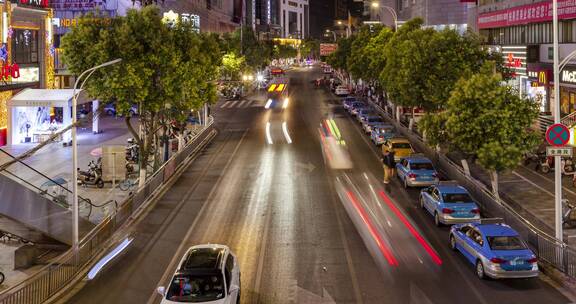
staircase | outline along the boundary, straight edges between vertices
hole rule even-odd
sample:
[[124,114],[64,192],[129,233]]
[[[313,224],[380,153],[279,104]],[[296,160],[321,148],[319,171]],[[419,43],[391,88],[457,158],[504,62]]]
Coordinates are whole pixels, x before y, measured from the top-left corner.
[[566,116],[561,119],[561,123],[570,128],[575,125],[576,125],[576,111],[575,111]]
[[[0,172],[0,231],[7,232],[37,244],[47,244],[72,245],[72,215],[69,207],[72,200],[72,194],[63,178],[52,179],[21,161],[17,161]],[[81,236],[92,229],[95,225],[85,219],[80,218],[79,228]],[[1,159],[13,161],[14,157],[0,148],[0,155]],[[79,204],[92,204],[89,200],[79,197]]]

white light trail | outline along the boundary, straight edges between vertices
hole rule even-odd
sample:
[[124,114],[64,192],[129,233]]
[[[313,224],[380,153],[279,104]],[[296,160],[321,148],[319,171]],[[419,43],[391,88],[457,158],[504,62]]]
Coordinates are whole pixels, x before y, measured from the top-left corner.
[[118,255],[128,247],[133,240],[133,238],[126,238],[125,240],[116,247],[109,253],[103,258],[99,261],[96,264],[89,272],[87,276],[88,280],[90,280],[94,279],[99,272],[111,261]]
[[272,99],[268,99],[266,105],[265,104],[265,109],[269,109],[272,103]]

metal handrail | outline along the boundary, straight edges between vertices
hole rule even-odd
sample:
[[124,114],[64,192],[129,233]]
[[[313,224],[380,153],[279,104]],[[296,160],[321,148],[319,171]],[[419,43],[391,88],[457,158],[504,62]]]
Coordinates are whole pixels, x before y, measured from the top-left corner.
[[[11,158],[17,160],[17,162],[23,165],[34,172],[39,175],[63,189],[67,192],[71,194],[73,192],[72,191],[60,184],[55,181],[41,172],[35,169],[21,160],[18,159],[3,149],[0,149],[0,152],[2,152]],[[90,200],[79,196],[79,198],[89,204],[91,204]],[[44,191],[41,188],[40,191]]]

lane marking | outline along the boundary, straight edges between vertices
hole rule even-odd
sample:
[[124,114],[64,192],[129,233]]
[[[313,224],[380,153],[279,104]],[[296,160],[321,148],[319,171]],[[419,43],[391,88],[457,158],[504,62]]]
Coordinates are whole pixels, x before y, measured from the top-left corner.
[[269,121],[266,124],[266,133],[267,143],[270,145],[274,144],[273,143],[271,136],[270,129],[271,125]]
[[[202,218],[216,191],[219,187],[218,186],[221,182],[229,168],[239,149],[245,138],[248,133],[249,129],[246,129],[231,155],[222,171],[222,174],[218,178],[210,192],[206,201],[201,208],[188,230],[186,234],[175,253],[164,273],[159,281],[155,286],[163,286],[163,282],[166,282],[169,276],[173,274],[177,262],[181,259],[185,245],[190,238],[193,231],[195,231],[195,228],[200,218]],[[151,304],[155,302],[156,297],[160,296],[155,289],[146,304]]]
[[292,144],[292,140],[288,132],[287,127],[287,123],[285,120],[282,125],[282,129],[286,140],[288,143],[288,144]]
[[269,228],[271,223],[272,215],[271,205],[270,202],[267,206],[265,223],[259,255],[256,274],[254,290],[254,294],[256,295],[256,303],[260,303],[260,294],[259,294],[261,283],[264,264],[264,259],[266,251],[266,248],[268,240]]
[[221,104],[220,108],[224,108],[228,106],[228,104],[232,102],[233,101],[228,100],[230,101],[227,101],[222,104]]
[[249,100],[245,100],[241,101],[241,102],[238,106],[239,108],[243,108],[248,101]]

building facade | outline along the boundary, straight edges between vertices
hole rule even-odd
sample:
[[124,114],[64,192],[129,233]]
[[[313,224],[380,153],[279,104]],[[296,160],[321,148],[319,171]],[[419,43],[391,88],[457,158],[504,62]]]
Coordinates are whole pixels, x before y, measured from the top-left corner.
[[304,39],[309,37],[309,9],[308,0],[246,0],[245,23],[253,28],[261,38],[285,38]]
[[407,21],[414,18],[419,17],[424,20],[424,25],[430,27],[438,29],[442,29],[446,27],[456,29],[462,32],[466,31],[468,24],[468,3],[458,0],[386,0],[374,1],[366,0],[366,1],[379,3],[378,7],[370,6],[370,12],[371,20],[379,20],[384,24],[390,26],[394,26],[394,20],[391,13],[385,7],[393,8],[397,14],[399,22]]
[[[13,95],[26,88],[54,88],[53,56],[54,52],[52,45],[52,12],[46,0],[13,0],[11,1],[0,1],[0,21],[1,27],[0,36],[2,40],[0,47],[0,59],[2,66],[0,70],[0,146],[5,145],[12,125],[13,112],[8,102]],[[36,126],[35,121],[25,119],[29,116],[33,117],[36,113],[25,112],[17,113],[23,117],[17,131],[23,136],[30,131],[30,127]],[[45,109],[50,123],[39,125],[38,128],[47,127],[58,123],[59,113]]]
[[[507,1],[481,0],[476,7],[471,8],[471,15],[476,16],[471,25],[479,32],[487,45],[494,49],[502,52],[506,63],[512,70],[514,78],[512,84],[519,89],[521,93],[526,94],[538,101],[543,115],[550,114],[554,109],[554,96],[553,57],[552,1],[511,0]],[[576,2],[568,0],[559,0],[559,39],[560,45],[559,52],[560,58],[565,58],[576,49]],[[570,62],[560,74],[560,111],[563,116],[576,112],[576,62]]]

